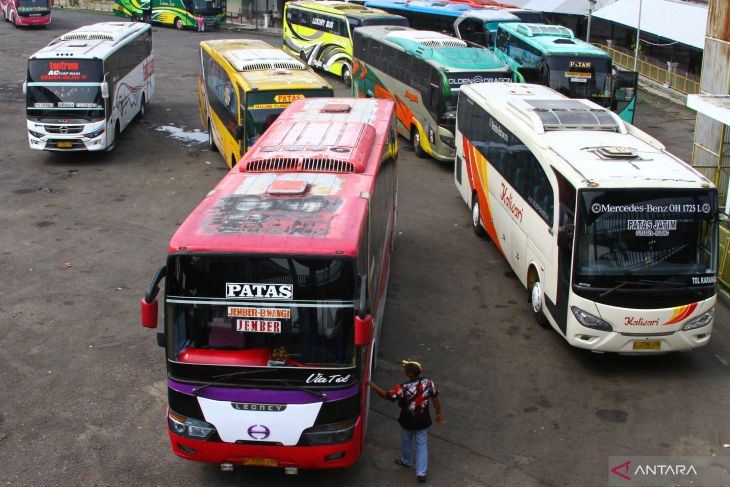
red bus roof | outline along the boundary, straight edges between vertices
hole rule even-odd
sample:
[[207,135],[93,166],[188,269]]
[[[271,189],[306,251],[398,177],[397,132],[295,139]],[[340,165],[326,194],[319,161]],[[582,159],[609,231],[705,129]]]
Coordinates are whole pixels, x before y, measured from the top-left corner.
[[367,202],[387,146],[394,105],[389,100],[338,98],[314,98],[294,101],[260,138],[253,147],[184,221],[172,238],[169,252],[203,252],[264,253],[314,255],[355,255],[367,213]]

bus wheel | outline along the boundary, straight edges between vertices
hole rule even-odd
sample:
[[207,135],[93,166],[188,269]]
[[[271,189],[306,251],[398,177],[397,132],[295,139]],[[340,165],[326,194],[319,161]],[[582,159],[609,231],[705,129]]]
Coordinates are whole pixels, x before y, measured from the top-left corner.
[[299,53],[299,55],[300,59],[306,64],[308,64],[308,57],[304,50]]
[[183,30],[185,26],[181,18],[177,17],[176,17],[174,21],[174,23],[175,27],[179,30]]
[[426,155],[421,145],[420,134],[418,128],[414,126],[412,129],[411,140],[414,152],[417,157],[422,158]]
[[543,310],[543,305],[544,295],[539,277],[535,276],[535,280],[529,290],[531,307],[536,321],[542,328],[548,328],[549,324]]
[[208,122],[208,149],[212,152],[218,152],[217,146],[215,144],[212,135],[211,124],[209,119]]
[[343,81],[347,87],[351,87],[352,83],[352,74],[351,67],[346,62],[344,65],[343,63],[342,73],[342,77]]
[[472,196],[472,206],[471,210],[473,231],[478,237],[483,238],[486,234],[485,228],[482,223],[479,201],[477,192],[474,192]]

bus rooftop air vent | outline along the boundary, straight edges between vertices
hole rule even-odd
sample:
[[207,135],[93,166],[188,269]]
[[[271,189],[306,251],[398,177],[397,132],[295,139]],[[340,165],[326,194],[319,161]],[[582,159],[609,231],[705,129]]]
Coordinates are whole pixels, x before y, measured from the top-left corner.
[[603,159],[635,159],[639,157],[635,149],[631,147],[613,146],[606,146],[602,147],[598,147],[595,151],[597,155]]
[[517,31],[522,34],[530,37],[543,35],[564,37],[569,38],[575,38],[572,30],[561,26],[542,24],[526,24],[522,23],[517,25]]
[[324,106],[321,111],[323,113],[348,113],[352,110],[352,105],[345,103],[331,103]]
[[355,173],[355,168],[353,163],[336,159],[322,158],[304,158],[301,171],[316,172]]
[[290,171],[295,171],[298,165],[298,160],[294,158],[269,158],[267,159],[261,159],[249,161],[245,167],[245,172],[267,172]]
[[597,108],[577,99],[557,100],[537,100],[531,99],[524,101],[535,115],[539,118],[545,130],[595,130],[616,132],[620,131],[619,123],[616,119],[607,109]]

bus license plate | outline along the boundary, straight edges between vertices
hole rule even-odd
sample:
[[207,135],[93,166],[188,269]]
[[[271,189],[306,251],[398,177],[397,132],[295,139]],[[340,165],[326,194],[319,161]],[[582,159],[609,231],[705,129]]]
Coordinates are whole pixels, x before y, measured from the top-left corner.
[[73,145],[72,142],[58,142],[57,144],[57,148],[72,148]]
[[276,459],[264,458],[242,458],[242,465],[247,466],[270,467],[278,467],[278,462]]
[[659,350],[661,347],[661,341],[637,341],[633,343],[633,350]]

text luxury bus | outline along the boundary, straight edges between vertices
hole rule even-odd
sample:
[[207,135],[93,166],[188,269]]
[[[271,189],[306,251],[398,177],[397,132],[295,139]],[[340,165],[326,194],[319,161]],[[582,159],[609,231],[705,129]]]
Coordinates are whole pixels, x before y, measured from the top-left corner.
[[510,70],[489,49],[468,46],[466,42],[440,33],[393,26],[359,27],[354,34],[355,67],[353,79],[353,92],[355,96],[390,99],[395,101],[399,134],[411,140],[416,155],[420,157],[428,155],[440,161],[453,162],[455,155],[454,134],[457,98],[461,85],[478,82],[512,82],[513,78]]
[[23,86],[26,97],[27,125],[30,149],[56,151],[95,151],[114,148],[121,133],[135,117],[144,115],[145,106],[151,99],[155,90],[154,65],[151,30],[147,23],[108,22],[84,26],[61,36],[31,56],[28,62],[27,80]]
[[253,146],[256,141],[293,100],[304,98],[333,96],[333,88],[323,79],[302,62],[260,40],[231,39],[204,41],[200,43],[199,103],[201,124],[208,129],[210,151],[219,151],[226,162],[233,167],[244,153]]
[[488,234],[527,290],[537,322],[556,329],[571,345],[600,352],[645,353],[687,350],[706,345],[711,336],[717,289],[716,280],[718,237],[717,193],[712,184],[692,167],[666,151],[659,141],[621,120],[617,115],[587,100],[571,100],[544,86],[516,84],[479,84],[462,87],[457,116],[458,153],[454,183],[472,212],[472,223],[476,234]]
[[159,269],[141,305],[143,326],[157,327],[157,294],[160,281],[164,276],[164,331],[158,334],[158,344],[166,348],[169,408],[167,414],[172,452],[186,459],[219,464],[224,471],[236,465],[279,467],[291,474],[301,469],[339,468],[354,464],[362,451],[368,414],[369,383],[383,316],[395,223],[397,178],[397,140],[393,105],[391,101],[336,98],[295,100],[242,160],[184,221],[172,239],[166,265]]
[[[633,121],[634,103],[618,105],[614,97],[630,94],[635,97],[637,90],[629,85],[632,79],[635,84],[639,78],[630,78],[630,72],[614,73],[610,55],[599,48],[576,38],[570,29],[559,26],[543,24],[511,23],[498,25],[494,52],[523,78],[520,81],[545,85],[571,98],[586,98],[606,108],[622,108],[618,114],[626,121]],[[621,82],[614,82],[615,75]]]
[[227,8],[226,0],[115,0],[113,11],[115,15],[137,21],[153,22],[165,25],[173,25],[179,30],[190,28],[197,29],[197,17],[203,15],[206,28],[214,27],[219,28],[225,23]]
[[0,10],[5,21],[13,23],[15,27],[28,26],[39,26],[45,29],[51,22],[51,0],[0,0]]
[[347,86],[350,86],[353,62],[352,41],[352,32],[357,26],[392,25],[408,26],[408,21],[402,17],[374,9],[346,2],[324,0],[326,1],[288,1],[284,8],[283,47],[284,51],[299,57],[309,65],[341,77]]

